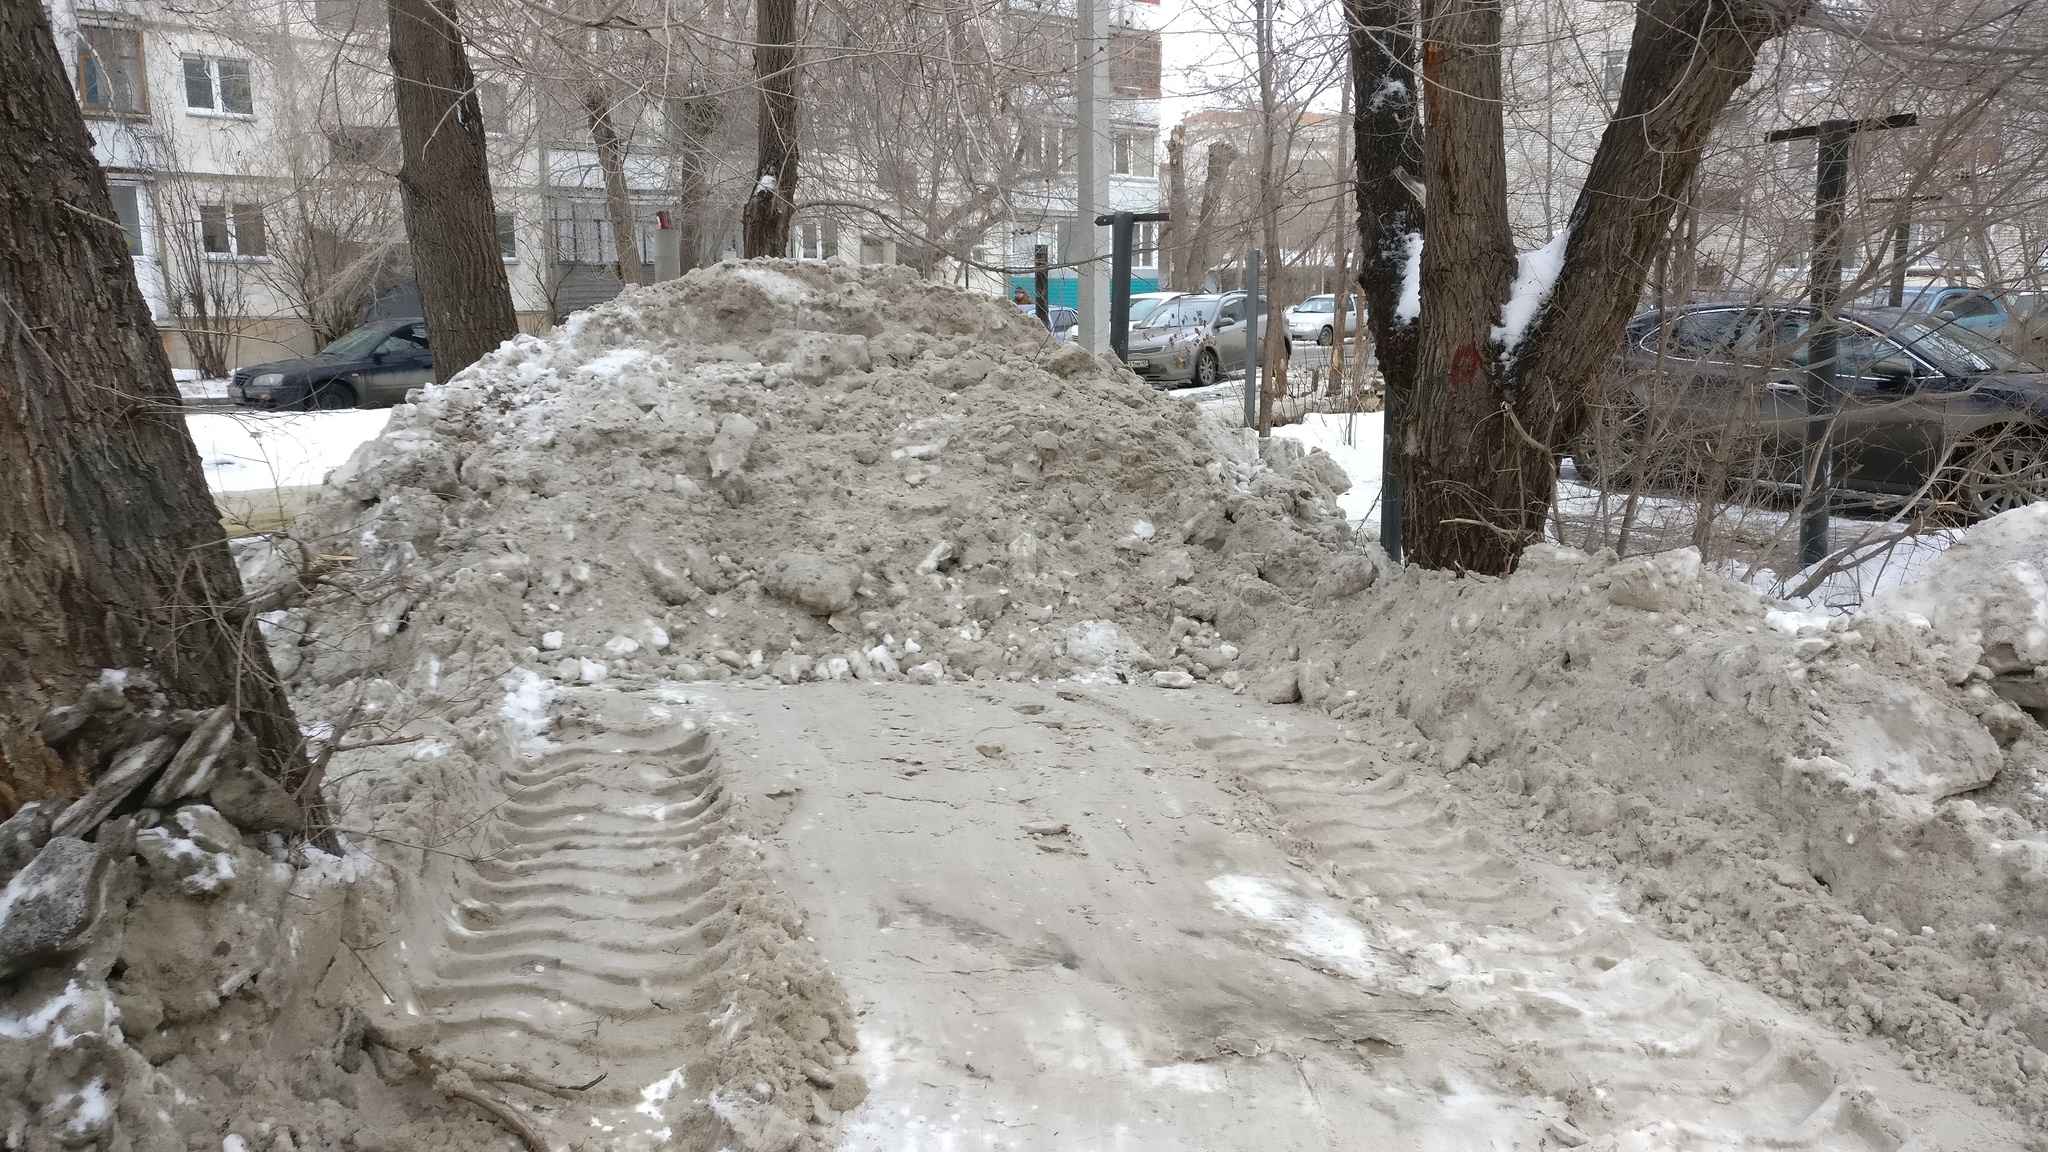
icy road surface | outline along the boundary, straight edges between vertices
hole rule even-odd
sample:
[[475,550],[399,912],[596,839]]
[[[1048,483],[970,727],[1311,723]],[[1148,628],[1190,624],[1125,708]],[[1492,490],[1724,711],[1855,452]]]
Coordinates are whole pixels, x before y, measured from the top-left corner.
[[1882,1047],[1819,1028],[1748,987],[1706,971],[1687,948],[1630,920],[1595,879],[1524,857],[1505,829],[1486,826],[1400,750],[1355,744],[1328,717],[1209,691],[1034,685],[841,683],[786,689],[690,685],[680,693],[725,736],[728,787],[783,818],[769,841],[768,866],[809,915],[806,929],[861,1011],[859,1065],[873,1088],[867,1103],[839,1118],[843,1148],[861,1152],[987,1149],[1615,1148],[1624,1149],[2015,1147],[2019,1130],[1940,1086],[1915,1083]]

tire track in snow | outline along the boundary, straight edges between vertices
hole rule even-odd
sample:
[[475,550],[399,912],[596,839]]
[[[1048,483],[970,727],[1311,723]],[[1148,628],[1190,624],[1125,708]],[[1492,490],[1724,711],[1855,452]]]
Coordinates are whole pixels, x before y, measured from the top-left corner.
[[734,831],[734,809],[709,732],[685,723],[627,735],[601,733],[575,743],[546,745],[504,771],[505,801],[493,813],[486,854],[464,868],[434,956],[434,977],[416,988],[419,1005],[436,1025],[435,1055],[480,1079],[512,1069],[557,1086],[595,1085],[571,1099],[505,1088],[512,1103],[581,1148],[813,1149],[833,1138],[828,1126],[813,1121],[804,1071],[831,1066],[838,988],[795,939],[801,922],[767,881],[751,841]]
[[1618,910],[1546,881],[1502,851],[1460,808],[1398,762],[1388,763],[1337,744],[1296,750],[1235,735],[1211,735],[1194,742],[1255,789],[1285,823],[1295,856],[1321,880],[1319,892],[1292,880],[1223,875],[1209,883],[1219,902],[1258,925],[1275,945],[1329,971],[1447,1000],[1509,1046],[1515,1077],[1570,1104],[1574,1129],[1560,1133],[1565,1144],[1591,1137],[1597,1147],[1712,1149],[1761,1146],[1891,1152],[1910,1143],[1909,1135],[1879,1100],[1792,1029],[1743,1009],[1736,988],[1639,945],[1646,935]]

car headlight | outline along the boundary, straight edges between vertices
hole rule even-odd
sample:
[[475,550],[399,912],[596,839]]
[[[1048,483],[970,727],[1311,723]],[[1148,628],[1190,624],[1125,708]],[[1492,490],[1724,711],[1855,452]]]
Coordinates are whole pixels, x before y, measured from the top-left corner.
[[282,385],[284,381],[284,374],[280,372],[271,372],[257,375],[251,382],[251,386],[258,388],[274,388]]

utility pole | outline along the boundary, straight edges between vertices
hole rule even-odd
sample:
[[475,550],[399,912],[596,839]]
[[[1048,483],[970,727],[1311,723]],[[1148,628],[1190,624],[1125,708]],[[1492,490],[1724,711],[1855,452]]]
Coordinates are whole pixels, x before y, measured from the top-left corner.
[[1246,266],[1246,344],[1244,410],[1246,427],[1256,431],[1262,439],[1271,434],[1264,418],[1268,411],[1261,398],[1259,344],[1260,318],[1257,306],[1261,291],[1262,251],[1254,247],[1249,253]]
[[1098,234],[1086,224],[1109,208],[1109,141],[1105,128],[1109,99],[1109,0],[1076,0],[1077,61],[1076,83],[1077,159],[1077,199],[1073,232],[1076,251],[1067,257],[1075,264],[1078,279],[1079,343],[1096,355],[1106,350],[1109,326],[1108,270],[1101,264]]
[[1829,508],[1832,483],[1830,428],[1840,392],[1837,309],[1841,288],[1842,215],[1847,190],[1850,144],[1855,133],[1917,126],[1917,115],[1908,113],[1877,119],[1839,119],[1770,132],[1765,139],[1770,143],[1809,138],[1817,138],[1814,238],[1809,295],[1815,322],[1808,346],[1808,369],[1804,381],[1807,421],[1802,457],[1801,565],[1807,568],[1825,559],[1829,550]]
[[1890,282],[1889,307],[1903,308],[1906,283],[1911,257],[1912,204],[1942,200],[1940,195],[1925,195],[1871,198],[1871,204],[1901,204],[1893,230],[1893,268]]
[[1095,217],[1095,225],[1112,227],[1112,252],[1110,278],[1108,336],[1110,348],[1120,361],[1128,361],[1128,339],[1130,312],[1130,286],[1133,228],[1136,222],[1164,222],[1171,218],[1166,212],[1138,213],[1120,211]]

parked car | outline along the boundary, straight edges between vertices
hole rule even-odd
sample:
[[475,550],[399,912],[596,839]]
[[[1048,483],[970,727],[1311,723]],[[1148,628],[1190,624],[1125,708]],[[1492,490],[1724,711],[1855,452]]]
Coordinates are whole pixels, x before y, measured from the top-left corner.
[[[1131,296],[1129,322],[1131,331],[1136,331],[1156,308],[1171,300],[1187,294],[1172,292],[1137,293]],[[1078,310],[1069,309],[1071,327],[1063,330],[1062,340],[1078,339]]]
[[[1207,386],[1244,370],[1248,314],[1244,292],[1216,295],[1180,295],[1153,308],[1141,323],[1134,318],[1129,340],[1127,363],[1139,376],[1160,389],[1186,385]],[[1268,301],[1262,296],[1259,301],[1261,315],[1267,315]]]
[[[1076,328],[1078,324],[1079,313],[1076,309],[1058,306],[1048,306],[1048,327],[1056,342],[1065,342]],[[1018,307],[1021,314],[1035,322],[1037,317],[1035,304],[1019,304]]]
[[268,408],[334,409],[391,404],[403,401],[407,392],[434,380],[433,360],[424,322],[417,318],[377,320],[336,339],[311,357],[282,360],[237,369],[230,380],[228,396],[239,403]]
[[[1300,342],[1307,341],[1326,347],[1335,341],[1336,299],[1335,294],[1321,294],[1308,298],[1284,313],[1291,341]],[[1357,326],[1354,309],[1355,297],[1345,302],[1345,322],[1347,335],[1355,335]]]
[[[1979,334],[2016,346],[2039,339],[2042,320],[2040,299],[2036,294],[2004,292],[1927,278],[1909,278],[1902,296],[1904,310],[1948,319]],[[1865,293],[1857,302],[1866,307],[1890,307],[1891,289],[1888,284]]]
[[[2040,367],[1955,321],[1908,310],[1851,308],[1842,313],[1837,360],[1841,388],[1832,441],[1834,484],[1848,491],[1897,497],[1929,492],[1977,519],[2048,497],[2048,378]],[[1797,485],[1807,417],[1804,384],[1809,363],[1814,312],[1794,305],[1696,304],[1669,314],[1647,313],[1630,322],[1623,358],[1628,392],[1617,435],[1595,435],[1575,453],[1582,475],[1597,477],[1634,455],[1633,467],[1651,470],[1661,449],[1678,460],[1727,460],[1731,476]]]

